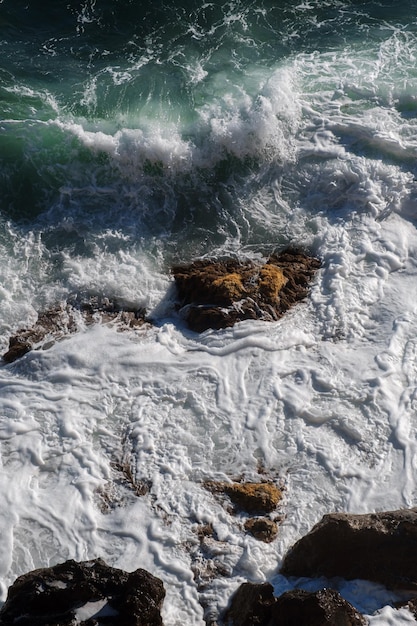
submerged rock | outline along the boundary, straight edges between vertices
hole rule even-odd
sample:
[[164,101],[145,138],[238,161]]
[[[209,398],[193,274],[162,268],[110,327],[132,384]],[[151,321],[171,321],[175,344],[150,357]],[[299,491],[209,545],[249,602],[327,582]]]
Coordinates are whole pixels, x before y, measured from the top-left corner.
[[35,570],[19,577],[9,589],[7,599],[0,612],[0,625],[39,626],[72,626],[76,624],[83,626],[99,626],[107,624],[113,626],[162,626],[160,611],[165,594],[162,581],[141,568],[131,573],[110,567],[101,558],[90,561],[78,563],[72,560],[53,567]]
[[244,526],[246,531],[250,533],[254,538],[264,542],[269,543],[273,541],[277,536],[278,532],[278,525],[275,521],[265,517],[257,517],[255,518],[251,518],[246,521]]
[[281,573],[287,576],[302,576],[309,577],[324,576],[329,577],[338,576],[348,579],[365,579],[381,583],[392,589],[417,590],[417,507],[410,510],[400,510],[360,515],[337,513],[327,515],[305,536],[298,541],[284,558]]
[[299,590],[288,591],[276,599],[273,595],[273,588],[269,583],[259,584],[243,583],[232,598],[230,606],[225,615],[224,624],[228,626],[287,626],[365,626],[366,620],[351,604],[342,598],[338,592],[330,589],[322,589],[315,593]]
[[288,250],[276,255],[272,255],[266,263],[242,262],[234,259],[214,260],[199,260],[189,264],[176,266],[172,270],[178,292],[180,311],[191,329],[200,333],[208,328],[217,329],[229,327],[242,320],[253,319],[272,321],[279,319],[292,305],[306,297],[309,283],[320,266],[319,260],[296,250]]
[[11,363],[33,349],[52,345],[56,341],[81,329],[83,325],[89,325],[97,322],[107,324],[111,323],[118,324],[120,328],[136,328],[145,324],[145,310],[125,308],[106,298],[101,299],[91,298],[86,301],[60,304],[44,312],[39,313],[36,323],[29,329],[22,329],[9,339],[9,347],[2,359],[7,363]]

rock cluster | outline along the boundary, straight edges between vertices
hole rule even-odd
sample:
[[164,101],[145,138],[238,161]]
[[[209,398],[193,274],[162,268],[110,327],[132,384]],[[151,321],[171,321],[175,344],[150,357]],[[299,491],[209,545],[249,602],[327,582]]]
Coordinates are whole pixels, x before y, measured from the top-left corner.
[[266,263],[244,262],[235,259],[211,260],[199,260],[189,264],[176,266],[172,271],[178,291],[180,313],[185,319],[189,327],[196,332],[202,332],[208,328],[219,329],[233,326],[236,322],[249,319],[272,321],[279,319],[292,305],[306,297],[309,283],[320,266],[319,260],[296,250],[287,250],[281,253],[270,256]]
[[[184,317],[192,330],[201,332],[209,328],[215,329],[226,328],[244,319],[276,320],[294,304],[306,296],[308,285],[320,265],[318,260],[298,251],[288,250],[279,254],[273,255],[264,263],[245,262],[234,260],[196,261],[187,265],[174,267],[172,271],[178,292],[180,314]],[[9,348],[3,356],[5,363],[11,363],[33,349],[51,345],[57,340],[80,329],[84,325],[96,322],[115,323],[124,328],[137,328],[147,322],[145,310],[123,306],[106,298],[93,297],[83,301],[66,302],[40,313],[36,322],[31,328],[20,330],[9,339]]]
[[[286,576],[313,578],[323,576],[328,578],[363,579],[381,583],[387,587],[407,593],[410,598],[402,604],[417,616],[417,566],[415,557],[417,553],[417,507],[409,510],[400,510],[360,515],[337,513],[326,515],[308,534],[301,538],[285,556],[280,573]],[[363,617],[333,589],[324,589],[312,594],[298,588],[275,599],[272,586],[268,584],[256,585],[244,583],[236,592],[225,615],[225,624],[232,626],[290,626],[294,624],[306,626],[353,626],[367,624]]]
[[267,543],[271,542],[276,538],[278,531],[278,525],[275,519],[271,519],[265,516],[275,511],[282,498],[282,491],[274,484],[270,482],[224,482],[208,481],[203,485],[214,494],[225,494],[230,500],[237,511],[243,511],[248,514],[255,517],[251,517],[245,521],[244,526],[245,530],[251,534],[257,539]]
[[79,563],[71,560],[53,567],[35,570],[19,577],[9,589],[7,599],[0,612],[0,626],[9,626],[16,623],[20,626],[72,626],[76,624],[83,626],[162,626],[160,611],[166,593],[161,581],[142,569],[129,573],[108,566],[100,559]]
[[107,299],[91,298],[85,301],[61,304],[38,314],[37,320],[31,328],[18,330],[17,334],[9,338],[9,347],[2,359],[7,363],[11,363],[36,347],[48,347],[63,337],[76,332],[84,325],[89,325],[95,322],[107,323],[118,323],[121,327],[132,328],[142,326],[145,322],[145,312],[141,309],[129,309],[121,307],[115,302]]

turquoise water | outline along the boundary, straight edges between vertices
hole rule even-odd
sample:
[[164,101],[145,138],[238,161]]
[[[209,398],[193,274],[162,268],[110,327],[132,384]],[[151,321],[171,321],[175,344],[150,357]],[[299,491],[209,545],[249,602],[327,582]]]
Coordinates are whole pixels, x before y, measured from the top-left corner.
[[[137,2],[94,2],[19,6],[5,0],[0,7],[2,29],[1,54],[1,205],[3,218],[35,225],[51,210],[65,212],[64,202],[69,200],[85,215],[108,211],[109,226],[119,224],[111,209],[121,210],[113,197],[97,198],[92,189],[112,190],[132,221],[139,222],[137,234],[160,236],[168,221],[172,233],[186,230],[185,239],[194,238],[195,227],[209,228],[209,246],[226,240],[218,231],[239,229],[244,243],[258,242],[267,236],[247,210],[243,215],[232,215],[251,189],[268,186],[271,177],[280,177],[284,189],[292,184],[294,158],[289,144],[296,141],[300,123],[280,107],[280,94],[267,89],[275,71],[285,69],[294,80],[313,104],[337,89],[355,65],[381,64],[382,73],[373,84],[355,83],[341,87],[348,101],[342,105],[350,117],[374,106],[397,107],[408,119],[415,109],[412,90],[416,76],[412,56],[414,51],[416,26],[410,19],[417,5],[411,1],[401,5],[387,2],[313,2],[155,3],[146,8]],[[302,197],[303,191],[295,180],[295,194]],[[58,217],[45,218],[52,229]],[[87,191],[88,198],[79,199],[79,189]],[[371,156],[385,158],[383,150]],[[271,115],[264,109],[272,102]],[[217,222],[216,233],[209,227]],[[391,57],[390,68],[384,56]],[[358,148],[366,154],[368,146]]]

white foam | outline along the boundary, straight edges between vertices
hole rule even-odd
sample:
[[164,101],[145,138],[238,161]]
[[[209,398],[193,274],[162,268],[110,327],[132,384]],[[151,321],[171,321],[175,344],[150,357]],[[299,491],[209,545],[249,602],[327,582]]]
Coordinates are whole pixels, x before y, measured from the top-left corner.
[[79,624],[80,623],[91,618],[98,617],[110,617],[118,615],[118,612],[111,607],[107,602],[107,599],[97,601],[93,602],[89,602],[82,606],[76,609],[75,614],[75,618]]
[[[119,166],[125,176],[136,179],[140,173],[140,169],[147,163],[160,164],[168,170],[185,169],[189,168],[189,163],[191,156],[191,150],[189,142],[182,140],[178,128],[171,126],[162,126],[158,123],[149,123],[146,129],[132,128],[125,128],[115,132],[99,130],[88,130],[88,124],[72,121],[62,121],[56,120],[54,124],[77,137],[86,147],[97,153],[105,153]],[[91,103],[91,94],[88,98]]]
[[[171,282],[164,270],[164,239],[143,243],[140,230],[123,229],[115,217],[112,227],[93,232],[89,254],[61,252],[57,270],[40,235],[3,225],[0,304],[3,322],[3,346],[15,325],[31,321],[38,303],[70,291],[107,293],[152,309],[160,324],[146,332],[118,333],[115,328],[96,326],[0,369],[0,499],[4,504],[0,521],[2,598],[15,576],[34,568],[73,558],[83,560],[102,557],[112,565],[132,572],[140,565],[163,579],[167,592],[162,618],[167,626],[203,624],[203,604],[214,614],[243,580],[272,580],[287,549],[328,511],[364,512],[413,506],[416,500],[416,330],[415,280],[417,241],[414,212],[415,184],[407,159],[415,153],[414,121],[399,116],[393,84],[384,85],[392,70],[383,49],[360,55],[351,50],[300,56],[279,69],[248,77],[248,84],[228,86],[225,74],[196,81],[199,88],[222,87],[199,109],[198,132],[184,140],[181,124],[116,129],[114,123],[64,118],[55,123],[94,153],[102,152],[133,185],[147,159],[180,174],[223,158],[226,152],[240,158],[264,155],[269,180],[252,202],[241,200],[249,234],[260,224],[282,240],[305,244],[324,260],[307,300],[274,324],[248,321],[230,329],[196,335],[185,330],[163,297]],[[206,479],[259,478],[259,466],[286,489],[280,512],[285,516],[275,543],[261,544],[244,532],[245,514],[234,515],[202,485]],[[69,236],[100,217],[101,213],[83,216],[77,199],[105,203],[104,215],[122,213],[117,190],[110,183],[77,186],[72,179],[61,190],[63,202],[49,213]],[[366,612],[371,624],[415,623],[409,613],[383,606],[393,595],[362,581],[340,589]],[[202,549],[195,530],[200,523],[213,525],[214,534]],[[135,480],[151,487],[148,494],[138,498],[125,464]],[[147,190],[126,185],[134,205]],[[281,577],[276,587],[283,590],[292,584]],[[236,225],[235,249],[244,240]],[[153,243],[162,249],[161,258],[150,252]],[[397,32],[389,45],[402,39]]]

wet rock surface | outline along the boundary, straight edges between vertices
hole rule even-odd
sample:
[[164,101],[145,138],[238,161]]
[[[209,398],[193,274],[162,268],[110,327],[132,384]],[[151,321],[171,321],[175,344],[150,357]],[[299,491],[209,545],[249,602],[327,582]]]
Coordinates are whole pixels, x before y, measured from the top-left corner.
[[[319,260],[295,250],[288,250],[280,254],[272,255],[266,263],[244,262],[234,259],[211,261],[200,260],[189,264],[174,267],[172,271],[178,292],[180,304],[180,314],[186,319],[190,329],[201,332],[209,328],[219,329],[231,326],[240,320],[255,319],[270,321],[277,320],[294,304],[306,297],[309,283],[320,266]],[[116,324],[121,328],[138,328],[147,322],[145,310],[122,305],[105,297],[94,296],[82,301],[77,296],[38,314],[37,320],[32,327],[21,329],[9,339],[9,347],[2,359],[7,363],[11,363],[31,350],[52,345],[55,341],[80,330],[83,326],[95,323]]]
[[95,323],[116,324],[121,328],[138,328],[145,323],[145,311],[141,309],[127,308],[105,298],[100,299],[95,297],[84,301],[63,303],[38,314],[37,320],[31,328],[18,330],[17,334],[9,338],[9,347],[2,359],[7,363],[11,363],[33,349],[40,347],[48,347],[64,337],[81,330],[83,326]]
[[236,322],[249,319],[257,319],[267,321],[277,320],[293,305],[306,297],[309,284],[320,265],[319,260],[296,250],[289,250],[270,256],[266,263],[244,262],[234,259],[214,260],[199,260],[189,264],[175,266],[172,270],[177,288],[181,315],[186,319],[189,328],[197,332],[202,332],[208,328],[219,329],[233,326]]
[[7,599],[0,612],[0,626],[8,626],[14,624],[21,626],[73,626],[77,623],[81,626],[162,626],[160,611],[165,594],[162,581],[141,568],[131,573],[108,566],[100,559],[78,563],[71,560],[53,567],[35,570],[19,577],[9,589]]
[[307,535],[300,539],[286,555],[282,564],[281,573],[287,576],[304,576],[309,577],[324,576],[329,577],[338,576],[348,579],[364,579],[381,583],[392,589],[417,590],[417,507],[409,510],[401,510],[359,515],[336,513],[326,515]]
[[417,620],[417,597],[413,597],[415,598],[412,598],[406,602],[399,602],[395,604],[395,605],[397,609],[404,608],[408,608],[408,609],[413,615],[415,620]]
[[323,589],[315,593],[299,590],[288,591],[276,599],[273,595],[273,588],[269,583],[259,584],[244,583],[233,596],[229,607],[224,618],[224,624],[231,626],[290,626],[365,626],[366,620],[352,605],[342,598],[338,592],[330,589]]

